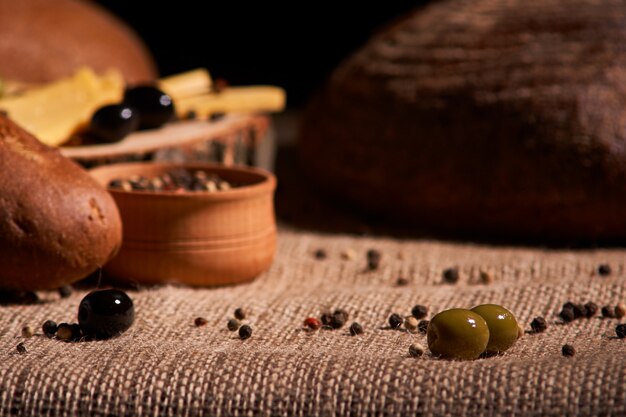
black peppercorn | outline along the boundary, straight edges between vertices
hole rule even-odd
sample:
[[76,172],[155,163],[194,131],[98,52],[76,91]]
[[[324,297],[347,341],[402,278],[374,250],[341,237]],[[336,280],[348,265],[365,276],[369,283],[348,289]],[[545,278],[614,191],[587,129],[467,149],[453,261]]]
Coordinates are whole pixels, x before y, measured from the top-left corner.
[[402,325],[404,321],[404,318],[400,315],[396,313],[392,313],[394,314],[391,314],[388,320],[389,324],[392,329],[399,329]]
[[587,316],[586,315],[586,309],[584,305],[580,304],[573,304],[573,307],[572,307],[574,314],[575,318],[579,318]]
[[42,330],[45,335],[49,337],[53,337],[56,334],[58,325],[52,320],[48,320],[44,322],[42,326]]
[[332,315],[331,324],[329,325],[331,325],[333,329],[338,329],[344,326],[348,318],[348,314],[345,311],[341,310],[336,310]]
[[321,316],[321,321],[323,325],[330,326],[332,327],[333,317],[333,315],[332,314],[327,312],[328,313],[323,313]]
[[611,274],[611,267],[607,264],[601,264],[597,266],[597,271],[600,276],[607,276]]
[[575,355],[576,352],[575,347],[569,344],[566,344],[562,346],[562,355],[565,356],[570,357]]
[[369,270],[374,270],[378,269],[381,261],[382,256],[381,252],[375,249],[371,249],[367,251],[367,266]]
[[239,320],[244,320],[246,317],[246,311],[242,308],[237,308],[234,312],[234,317]]
[[17,352],[21,354],[23,354],[27,352],[27,349],[23,342],[22,344],[20,341],[16,347]]
[[240,339],[245,340],[251,337],[252,335],[252,328],[248,325],[244,325],[239,328],[239,335]]
[[323,260],[327,258],[327,253],[325,250],[320,248],[321,249],[317,249],[314,253],[314,257],[319,260]]
[[336,309],[333,314],[335,316],[340,316],[342,317],[344,322],[347,322],[349,318],[349,315],[347,311],[342,309]]
[[208,322],[207,319],[206,319],[202,317],[197,317],[194,321],[195,326],[198,327],[204,326],[209,323]]
[[426,335],[429,324],[429,320],[421,320],[418,325],[418,329],[419,333],[424,334]]
[[227,326],[228,330],[233,331],[235,331],[239,329],[241,325],[239,321],[236,319],[229,319],[227,323]]
[[422,319],[427,316],[428,312],[428,308],[426,306],[418,304],[413,307],[411,311],[412,316],[416,318],[417,319]]
[[576,318],[575,317],[574,309],[570,308],[563,308],[559,314],[559,316],[563,321],[567,323],[572,321]]
[[618,324],[616,327],[616,333],[617,337],[621,339],[626,338],[626,324],[622,323],[623,324]]
[[539,333],[544,332],[547,328],[547,323],[545,319],[543,317],[539,316],[540,317],[536,317],[532,320],[530,325],[533,332],[535,333]]
[[60,288],[59,287],[58,291],[61,298],[68,298],[72,293],[72,287],[70,286],[64,286]]
[[615,308],[607,305],[602,307],[601,312],[602,316],[606,318],[615,318]]
[[407,278],[403,277],[398,277],[396,281],[396,286],[402,287],[405,286],[409,285],[409,281]]
[[458,282],[459,280],[459,273],[457,268],[449,268],[444,270],[442,274],[444,282],[450,284],[454,284]]
[[593,317],[597,312],[599,308],[598,305],[592,302],[589,302],[585,304],[585,315],[588,319],[589,318]]
[[355,322],[351,324],[349,329],[352,336],[360,335],[364,332],[363,328],[359,323]]

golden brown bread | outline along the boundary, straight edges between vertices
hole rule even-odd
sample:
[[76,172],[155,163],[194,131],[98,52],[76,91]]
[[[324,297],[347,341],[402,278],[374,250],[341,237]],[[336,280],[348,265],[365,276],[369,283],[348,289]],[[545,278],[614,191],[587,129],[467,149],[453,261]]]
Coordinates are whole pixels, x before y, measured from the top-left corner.
[[31,135],[4,116],[0,116],[0,220],[0,289],[36,290],[57,288],[82,278],[106,263],[118,250],[121,244],[121,222],[118,210],[110,194],[75,163],[61,155],[59,151],[42,144]]
[[0,0],[0,77],[18,81],[39,83],[52,81],[73,74],[78,67],[87,65],[100,72],[112,67],[118,68],[124,75],[126,81],[132,84],[153,81],[157,75],[156,66],[148,50],[135,33],[121,21],[100,7],[88,1],[64,0]]
[[433,2],[377,35],[336,70],[324,91],[313,101],[304,121],[300,145],[303,166],[323,188],[363,208],[434,229],[510,238],[596,240],[626,240],[626,49],[625,2],[610,0],[512,0],[447,0]]

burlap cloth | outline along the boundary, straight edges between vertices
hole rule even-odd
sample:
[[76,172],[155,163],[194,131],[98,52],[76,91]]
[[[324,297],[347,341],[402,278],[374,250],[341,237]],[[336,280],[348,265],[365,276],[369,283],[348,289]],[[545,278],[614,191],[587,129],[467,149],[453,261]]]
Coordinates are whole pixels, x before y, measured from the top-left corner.
[[[247,416],[326,415],[547,416],[626,415],[626,339],[614,338],[617,319],[586,318],[567,325],[555,325],[558,310],[564,301],[594,301],[602,305],[626,300],[624,249],[565,251],[451,243],[428,240],[407,240],[319,234],[281,227],[276,259],[271,270],[249,285],[216,289],[156,288],[129,292],[136,303],[137,321],[125,335],[110,341],[67,343],[40,336],[24,339],[19,336],[22,325],[40,326],[44,320],[75,321],[78,303],[87,290],[79,290],[65,300],[52,293],[43,295],[47,302],[34,306],[1,306],[0,414],[44,416],[96,415],[151,416],[243,415]],[[433,312],[452,307],[469,307],[484,302],[499,303],[513,310],[527,329],[534,315],[545,315],[550,325],[545,334],[527,334],[502,356],[467,362],[442,361],[427,355],[418,359],[408,357],[408,346],[414,342],[426,343],[425,336],[384,329],[390,312],[408,314],[415,303],[423,303]],[[340,306],[365,328],[365,335],[352,338],[346,329],[309,333],[301,330],[303,319]],[[254,336],[244,342],[226,329],[226,322],[237,306],[247,309]],[[383,252],[380,270],[365,273],[365,252],[372,247]],[[458,265],[462,280],[456,285],[441,284],[441,269]],[[614,273],[605,279],[594,274],[597,264],[610,263]],[[578,352],[571,359],[561,356],[561,345],[571,342]],[[494,283],[480,284],[479,273],[482,269],[493,274]],[[328,252],[328,259],[316,260],[312,253],[321,247]],[[209,319],[206,327],[195,327],[192,323],[198,315]],[[342,260],[341,253],[349,248],[357,254],[354,260]],[[18,355],[16,345],[23,340],[29,352]],[[395,285],[400,275],[411,281],[405,288]]]

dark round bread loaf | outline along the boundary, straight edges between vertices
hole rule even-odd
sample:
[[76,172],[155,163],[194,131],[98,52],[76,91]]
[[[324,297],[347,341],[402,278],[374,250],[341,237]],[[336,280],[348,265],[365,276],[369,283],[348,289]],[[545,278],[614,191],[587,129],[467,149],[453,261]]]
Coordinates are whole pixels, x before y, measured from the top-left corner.
[[381,32],[337,69],[324,90],[314,99],[304,118],[300,146],[302,166],[323,188],[366,209],[435,228],[497,236],[548,239],[626,239],[626,121],[626,3],[620,1],[560,0],[525,1],[473,0],[448,0],[435,2]]
[[0,0],[0,77],[12,80],[35,83],[46,82],[70,75],[80,66],[89,66],[100,72],[113,67],[120,69],[127,82],[132,84],[153,81],[157,75],[156,66],[147,48],[132,30],[121,21],[91,1],[65,0]]

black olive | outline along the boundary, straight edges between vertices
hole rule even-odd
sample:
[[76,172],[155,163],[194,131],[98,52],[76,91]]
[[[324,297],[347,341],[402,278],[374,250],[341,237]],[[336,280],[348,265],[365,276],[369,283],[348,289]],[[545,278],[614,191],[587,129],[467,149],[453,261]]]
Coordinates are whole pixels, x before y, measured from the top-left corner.
[[116,104],[114,105],[107,105],[100,108],[93,115],[90,123],[88,133],[95,138],[96,142],[111,143],[119,141],[135,130],[139,127],[139,119],[135,111],[130,107],[123,105]]
[[105,339],[117,336],[125,331],[133,324],[135,315],[133,301],[125,292],[115,289],[108,289],[94,291],[85,296],[81,302],[79,308],[78,317],[81,330],[85,336],[100,339]]
[[160,90],[150,86],[138,86],[126,90],[124,98],[124,103],[136,110],[139,116],[139,129],[150,129],[159,127],[163,125],[174,118],[175,114],[173,101],[171,97]]

